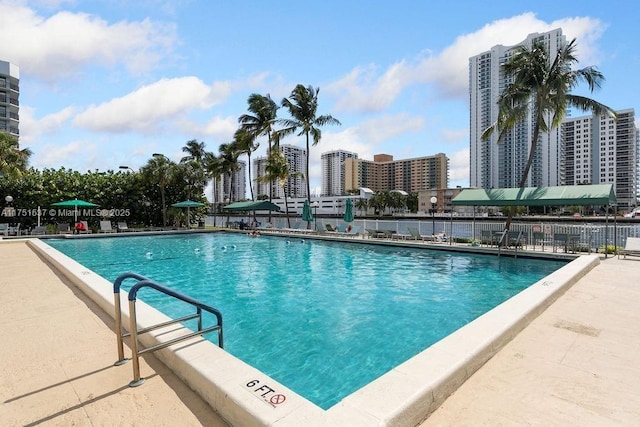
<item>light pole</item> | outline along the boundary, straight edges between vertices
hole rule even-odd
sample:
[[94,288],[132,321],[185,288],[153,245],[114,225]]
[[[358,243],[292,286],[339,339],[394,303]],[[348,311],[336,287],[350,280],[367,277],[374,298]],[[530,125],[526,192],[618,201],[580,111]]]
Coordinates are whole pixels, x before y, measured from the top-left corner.
[[128,166],[122,165],[118,167],[120,168],[118,169],[125,170],[129,170],[134,173],[136,172],[135,169],[132,168]]
[[432,235],[435,235],[435,212],[437,204],[437,197],[434,196],[430,198],[431,205],[432,219]]

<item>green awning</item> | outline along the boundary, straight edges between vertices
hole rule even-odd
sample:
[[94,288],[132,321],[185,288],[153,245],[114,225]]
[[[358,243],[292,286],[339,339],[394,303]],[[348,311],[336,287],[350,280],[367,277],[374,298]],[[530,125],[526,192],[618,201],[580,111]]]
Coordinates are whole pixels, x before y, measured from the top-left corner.
[[245,202],[235,202],[223,207],[223,210],[228,211],[258,211],[263,210],[276,211],[280,211],[280,207],[271,202],[267,201],[257,201],[255,202],[249,201]]
[[585,185],[542,187],[509,188],[491,189],[463,189],[452,201],[452,205],[463,206],[553,206],[564,205],[568,206],[575,205],[616,205],[616,199],[612,184],[603,184],[601,185]]

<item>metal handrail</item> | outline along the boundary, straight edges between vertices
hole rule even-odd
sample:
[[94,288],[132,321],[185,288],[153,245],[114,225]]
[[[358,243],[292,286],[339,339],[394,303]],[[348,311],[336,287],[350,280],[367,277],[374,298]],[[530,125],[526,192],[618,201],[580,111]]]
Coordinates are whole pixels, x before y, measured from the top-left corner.
[[[184,340],[216,331],[218,332],[218,346],[223,349],[223,338],[222,315],[218,310],[179,292],[169,288],[136,273],[128,272],[119,276],[114,282],[114,301],[116,317],[116,329],[119,360],[114,365],[120,365],[128,361],[124,357],[123,338],[131,336],[131,344],[134,378],[129,385],[133,388],[143,383],[144,379],[140,377],[139,356],[142,354],[164,348]],[[196,307],[196,313],[138,330],[136,316],[136,299],[138,291],[144,287],[149,287],[191,305]],[[192,319],[197,319],[197,331],[167,341],[138,351],[138,335],[170,325],[183,322]],[[129,278],[139,280],[130,290],[128,295],[129,305],[130,333],[123,333],[122,326],[120,300],[120,288],[123,281]],[[216,318],[218,324],[206,328],[202,327],[202,310],[213,314]]]

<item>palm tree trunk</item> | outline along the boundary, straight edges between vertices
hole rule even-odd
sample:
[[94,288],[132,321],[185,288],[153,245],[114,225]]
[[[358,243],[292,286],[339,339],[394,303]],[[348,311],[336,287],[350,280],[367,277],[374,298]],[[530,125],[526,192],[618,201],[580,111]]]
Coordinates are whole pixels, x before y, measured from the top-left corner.
[[[519,188],[524,188],[527,181],[530,170],[534,157],[537,146],[538,139],[540,130],[537,120],[534,129],[533,138],[527,163],[524,170],[519,184]],[[505,230],[509,232],[512,219],[515,214],[516,206],[510,206],[507,218],[505,225]]]
[[[306,160],[306,168],[305,175],[307,191],[307,200],[311,206],[310,191],[309,168],[310,160],[309,161],[310,156],[309,145],[309,134],[310,133],[306,132],[306,149],[307,153]],[[307,222],[307,229],[310,229],[310,222]]]
[[285,203],[285,212],[287,223],[287,227],[290,228],[291,228],[290,219],[288,213],[288,204],[287,193],[286,189],[282,188],[284,189]]
[[[268,137],[268,147],[267,158],[267,162],[270,161],[271,157],[272,144],[271,143],[271,132],[270,129],[267,133]],[[272,202],[272,195],[273,179],[269,180],[269,187],[268,191],[269,195],[269,202]],[[269,210],[268,221],[270,224],[272,221],[272,212],[273,211]]]
[[251,157],[249,153],[247,153],[248,159],[249,176],[249,180],[250,190],[251,201],[255,201],[254,199],[254,195],[252,186],[251,171]]

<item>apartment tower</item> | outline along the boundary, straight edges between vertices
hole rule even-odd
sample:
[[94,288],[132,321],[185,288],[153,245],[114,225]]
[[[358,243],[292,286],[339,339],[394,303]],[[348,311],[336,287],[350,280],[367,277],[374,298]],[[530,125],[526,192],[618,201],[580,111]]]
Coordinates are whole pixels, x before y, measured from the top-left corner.
[[[279,149],[283,154],[288,163],[290,176],[284,188],[277,182],[273,183],[271,194],[272,198],[284,198],[285,190],[288,198],[299,198],[306,197],[306,183],[305,178],[306,170],[306,150],[292,145],[280,144]],[[266,175],[266,167],[268,163],[267,156],[255,158],[253,163],[254,167],[253,173],[254,191],[254,197],[269,195],[269,182],[261,182],[260,178]]]
[[321,154],[322,179],[321,192],[321,196],[339,196],[345,194],[345,175],[344,160],[352,158],[357,160],[358,156],[356,153],[340,150],[336,150]]
[[0,60],[0,132],[6,132],[18,139],[19,137],[19,70],[18,66],[8,62]]
[[[533,123],[532,112],[499,142],[497,132],[485,141],[481,137],[482,133],[495,122],[498,116],[498,98],[511,80],[502,73],[501,65],[515,53],[518,46],[530,46],[535,40],[545,43],[551,58],[554,58],[559,48],[567,42],[560,28],[544,33],[531,34],[517,46],[496,45],[488,51],[469,58],[470,120],[470,187],[487,188],[511,188],[518,187],[529,156],[532,143]],[[549,132],[540,134],[533,163],[525,186],[552,186],[561,185],[563,181],[562,170],[563,153],[560,138],[560,129],[556,128]]]
[[401,160],[393,160],[393,156],[386,154],[376,154],[373,161],[350,158],[344,160],[345,170],[345,191],[355,190],[361,187],[368,188],[376,192],[381,191],[402,190],[410,193],[431,189],[448,188],[448,159],[445,154],[440,153],[435,155]]
[[561,127],[561,133],[565,151],[565,159],[564,163],[565,173],[565,185],[596,184],[613,184],[619,211],[630,211],[637,203],[636,199],[638,192],[638,168],[640,144],[640,133],[635,124],[635,114],[634,109],[624,109],[616,112],[618,116],[617,122],[610,117],[593,115],[565,119]]

